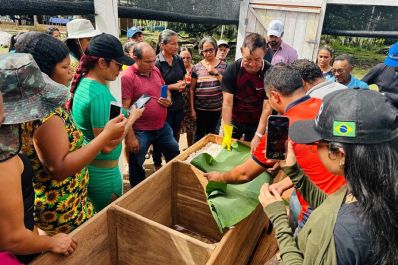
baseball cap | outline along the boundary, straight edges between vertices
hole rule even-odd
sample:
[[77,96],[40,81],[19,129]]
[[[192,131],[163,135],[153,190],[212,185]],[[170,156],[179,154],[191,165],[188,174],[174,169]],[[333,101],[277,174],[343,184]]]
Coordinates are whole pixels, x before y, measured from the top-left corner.
[[390,47],[390,48],[388,52],[387,56],[384,62],[385,64],[386,65],[392,67],[398,67],[398,42],[394,44]]
[[66,24],[68,35],[67,39],[91,38],[100,34],[101,34],[101,32],[97,30],[95,30],[93,26],[89,20],[85,19],[74,19]]
[[387,98],[378,92],[370,90],[353,89],[347,90],[340,90],[329,94],[325,97],[315,120],[299,121],[295,122],[290,128],[289,133],[290,138],[297,143],[311,143],[323,140],[345,143],[364,144],[373,144],[387,142],[392,140],[398,137],[398,110],[391,104]]
[[99,35],[92,38],[87,49],[87,55],[91,55],[108,59],[113,59],[119,63],[125,65],[133,65],[135,61],[124,53],[122,45],[118,39],[114,36],[110,34],[103,33]]
[[218,42],[217,40],[217,47],[221,46],[219,45],[224,45],[228,47],[229,48],[230,47],[227,41],[223,40],[219,40]]
[[68,99],[69,95],[69,90],[66,86],[59,84],[54,81],[44,73],[42,73],[33,58],[31,54],[23,53],[14,53],[0,56],[0,90],[3,96],[3,102],[5,117],[4,125],[6,125],[22,123],[43,118],[65,103]]
[[142,32],[138,27],[130,27],[132,28],[128,29],[127,34],[127,38],[132,38],[135,34],[139,33],[143,33]]
[[283,34],[284,30],[284,25],[282,21],[278,20],[272,20],[269,25],[267,29],[267,36],[275,36],[279,37]]

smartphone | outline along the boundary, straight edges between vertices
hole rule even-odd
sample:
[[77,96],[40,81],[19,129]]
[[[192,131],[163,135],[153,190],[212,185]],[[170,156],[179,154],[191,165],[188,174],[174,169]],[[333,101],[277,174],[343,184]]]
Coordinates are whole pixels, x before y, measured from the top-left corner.
[[114,118],[115,118],[121,114],[121,111],[122,107],[120,103],[113,101],[111,102],[110,103],[110,107],[109,120],[113,119]]
[[162,87],[161,85],[161,93],[160,97],[164,98],[168,98],[167,97],[168,86],[167,85],[163,85]]
[[288,139],[289,125],[289,118],[284,116],[276,115],[272,115],[268,117],[267,130],[266,154],[267,159],[276,160],[286,160],[286,150],[287,146],[286,143]]
[[134,104],[134,106],[138,109],[140,109],[146,105],[144,104],[147,104],[151,98],[151,97],[146,94],[143,94]]

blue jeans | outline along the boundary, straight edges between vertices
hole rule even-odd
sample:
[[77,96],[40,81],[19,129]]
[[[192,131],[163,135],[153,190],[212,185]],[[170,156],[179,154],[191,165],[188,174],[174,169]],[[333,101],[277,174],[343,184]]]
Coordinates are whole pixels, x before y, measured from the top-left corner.
[[[184,110],[168,110],[167,114],[167,118],[166,121],[172,129],[173,131],[173,135],[177,142],[178,144],[179,139],[181,124],[184,117]],[[158,147],[154,146],[153,149],[153,161],[155,166],[161,166],[162,162],[161,158],[162,154]]]
[[179,147],[176,141],[173,136],[173,132],[169,125],[165,123],[163,128],[157,130],[145,131],[135,130],[135,134],[139,142],[139,149],[138,153],[129,153],[129,175],[130,185],[133,187],[145,179],[145,172],[143,169],[143,164],[145,160],[145,156],[151,143],[155,147],[159,149],[164,156],[167,162],[171,160],[179,154]]

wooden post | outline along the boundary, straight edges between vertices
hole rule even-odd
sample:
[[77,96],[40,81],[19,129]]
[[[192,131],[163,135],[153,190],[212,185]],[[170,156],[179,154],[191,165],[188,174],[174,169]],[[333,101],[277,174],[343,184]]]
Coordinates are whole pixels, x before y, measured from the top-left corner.
[[245,39],[246,31],[247,17],[249,6],[249,0],[242,0],[240,4],[239,23],[238,28],[238,32],[236,48],[235,60],[236,60],[242,57],[241,54],[240,49],[243,43],[244,37]]

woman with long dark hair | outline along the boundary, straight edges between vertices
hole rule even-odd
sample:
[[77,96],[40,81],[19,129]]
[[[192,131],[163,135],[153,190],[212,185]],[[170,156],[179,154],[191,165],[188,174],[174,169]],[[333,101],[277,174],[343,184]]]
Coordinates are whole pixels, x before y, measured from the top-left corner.
[[[120,41],[112,35],[104,33],[95,37],[91,40],[86,52],[81,58],[79,67],[74,77],[71,87],[72,96],[69,107],[72,111],[73,117],[77,126],[83,134],[83,138],[85,145],[94,142],[100,136],[106,125],[109,119],[110,107],[111,102],[117,101],[111,93],[107,82],[113,81],[118,77],[123,65],[132,65],[134,61],[124,53]],[[90,177],[88,188],[88,195],[92,202],[96,211],[99,211],[122,194],[122,179],[118,164],[122,149],[121,138],[116,141],[110,141],[111,150],[102,150],[88,166]],[[141,115],[144,109],[137,109],[133,108],[125,130],[131,129],[133,124]]]
[[259,199],[275,228],[283,264],[376,264],[385,265],[398,264],[398,110],[390,104],[384,96],[375,91],[352,89],[336,91],[326,96],[315,121],[300,121],[293,124],[290,129],[290,137],[295,143],[312,144],[317,146],[318,153],[327,170],[336,175],[344,175],[348,184],[329,196],[318,189],[303,173],[296,163],[291,141],[289,145],[287,159],[282,163],[284,172],[288,175],[314,210],[304,227],[300,230],[295,241],[289,227],[285,207],[278,191],[271,188],[267,184],[262,187]]

